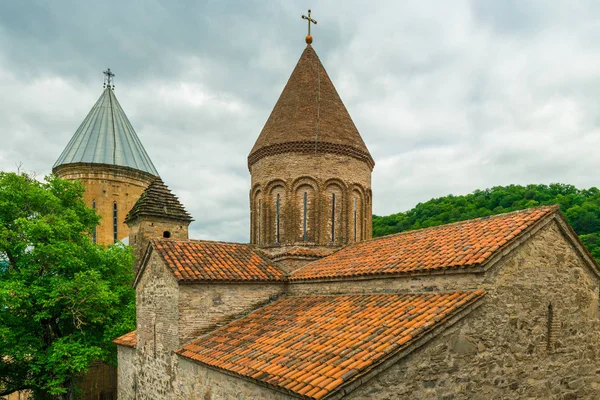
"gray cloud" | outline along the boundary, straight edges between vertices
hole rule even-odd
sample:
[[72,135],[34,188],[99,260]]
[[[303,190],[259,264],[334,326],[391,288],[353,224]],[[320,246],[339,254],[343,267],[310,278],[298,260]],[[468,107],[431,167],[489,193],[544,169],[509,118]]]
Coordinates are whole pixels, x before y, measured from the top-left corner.
[[[314,29],[314,45],[377,163],[373,174],[374,212],[381,215],[405,210],[432,197],[464,193],[497,185],[562,182],[584,187],[597,186],[600,108],[595,95],[600,91],[600,53],[596,52],[600,34],[600,7],[595,1],[456,1],[451,3],[374,1],[368,5],[354,0],[311,5],[318,24]],[[303,49],[306,26],[300,18],[310,3],[278,1],[137,2],[2,2],[0,11],[0,170],[14,170],[21,161],[25,169],[46,174],[101,92],[102,70],[110,66],[116,73],[116,94],[165,182],[172,188],[193,215],[192,236],[212,239],[248,241],[248,203],[249,177],[245,160]]]

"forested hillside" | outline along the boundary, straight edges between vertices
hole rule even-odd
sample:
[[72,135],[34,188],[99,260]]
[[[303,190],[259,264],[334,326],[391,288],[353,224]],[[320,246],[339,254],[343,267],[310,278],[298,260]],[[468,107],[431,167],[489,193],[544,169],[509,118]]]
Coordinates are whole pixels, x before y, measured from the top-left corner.
[[428,227],[527,208],[543,205],[559,204],[563,214],[596,259],[600,261],[600,190],[594,187],[587,189],[579,189],[571,185],[561,184],[529,185],[525,186],[513,185],[481,190],[462,196],[456,196],[450,195],[418,204],[411,210],[387,216],[373,216],[373,237],[404,231]]

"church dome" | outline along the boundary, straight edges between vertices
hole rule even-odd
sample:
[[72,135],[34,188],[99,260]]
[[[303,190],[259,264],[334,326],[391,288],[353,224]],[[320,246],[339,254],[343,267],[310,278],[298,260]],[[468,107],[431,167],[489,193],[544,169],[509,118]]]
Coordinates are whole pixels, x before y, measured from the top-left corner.
[[331,153],[351,156],[367,163],[372,170],[374,162],[365,144],[313,47],[308,43],[274,108],[251,151],[248,160],[249,167],[266,156],[290,152],[301,153]]
[[75,133],[53,167],[53,171],[62,166],[69,164],[100,164],[131,168],[148,173],[155,176],[159,175],[117,99],[111,86],[107,86],[102,94]]

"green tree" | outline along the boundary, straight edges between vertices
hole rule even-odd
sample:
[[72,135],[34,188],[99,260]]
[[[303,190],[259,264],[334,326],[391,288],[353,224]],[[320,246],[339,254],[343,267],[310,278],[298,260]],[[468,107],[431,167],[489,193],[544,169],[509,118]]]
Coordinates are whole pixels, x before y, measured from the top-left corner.
[[0,396],[19,390],[28,389],[39,399],[71,399],[76,397],[76,382],[85,372],[92,361],[100,360],[115,363],[116,349],[110,340],[135,328],[135,294],[132,288],[132,252],[122,244],[106,248],[93,244],[90,235],[100,218],[82,201],[83,185],[49,176],[41,183],[29,175],[0,172]]

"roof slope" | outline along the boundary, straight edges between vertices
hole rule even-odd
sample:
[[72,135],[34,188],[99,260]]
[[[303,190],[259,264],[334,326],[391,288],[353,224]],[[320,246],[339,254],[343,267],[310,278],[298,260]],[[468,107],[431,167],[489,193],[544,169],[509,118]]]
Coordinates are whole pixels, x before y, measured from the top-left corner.
[[189,222],[194,221],[179,200],[164,183],[161,178],[157,177],[144,191],[138,200],[126,216],[125,222],[141,216],[151,216],[172,219]]
[[535,208],[429,228],[399,233],[357,243],[344,248],[328,257],[315,261],[291,274],[290,280],[301,280],[320,279],[430,272],[439,270],[463,268],[480,266],[515,241],[517,237],[546,217],[558,211],[557,206]]
[[404,350],[485,296],[483,291],[429,294],[338,295],[332,296],[289,297],[276,302],[209,334],[178,350],[178,354],[204,364],[246,377],[308,398],[321,399],[337,391],[346,384],[359,378],[383,362]]
[[158,173],[119,103],[112,89],[106,88],[98,100],[79,127],[54,165],[53,169],[65,164],[84,163],[106,164],[127,167],[146,172],[158,177]]
[[314,153],[316,150],[331,153],[346,153],[369,163],[372,167],[374,163],[366,146],[328,75],[311,45],[307,45],[249,155],[250,165],[267,155],[294,151]]
[[136,330],[133,331],[128,333],[121,336],[116,339],[113,340],[113,343],[124,346],[131,347],[133,347],[132,348],[136,346],[137,342]]
[[180,240],[152,239],[152,245],[178,280],[186,282],[207,281],[228,281],[233,282],[256,281],[286,281],[287,277],[284,271],[257,252],[253,246],[248,244],[193,240]]

